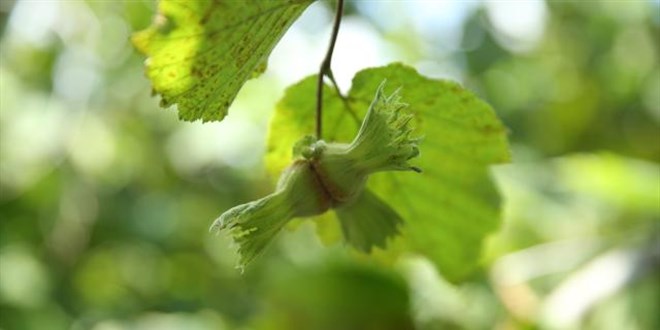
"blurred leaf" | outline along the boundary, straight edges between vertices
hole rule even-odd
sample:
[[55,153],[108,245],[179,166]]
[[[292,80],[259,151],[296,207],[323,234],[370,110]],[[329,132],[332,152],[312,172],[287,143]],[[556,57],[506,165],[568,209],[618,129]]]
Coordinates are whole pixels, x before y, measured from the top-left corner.
[[579,154],[561,158],[556,161],[560,171],[562,181],[569,187],[576,190],[602,199],[611,205],[634,210],[647,211],[660,215],[660,168],[657,164],[641,160],[623,157],[615,154],[603,153],[605,154]]
[[267,311],[255,320],[255,329],[376,329],[381,330],[394,329],[401,330],[414,328],[409,309],[410,299],[405,281],[394,274],[372,266],[342,262],[331,262],[324,265],[306,269],[287,268],[287,270],[272,274],[266,290],[269,304]]
[[[364,70],[356,74],[348,99],[348,109],[328,87],[324,97],[324,137],[327,141],[348,142],[354,136],[380,82],[387,78],[387,86],[392,89],[402,87],[402,100],[410,105],[410,110],[415,116],[417,135],[425,136],[420,145],[421,156],[413,162],[425,172],[421,174],[409,173],[385,173],[373,175],[368,184],[372,191],[396,210],[404,219],[402,246],[406,249],[422,254],[431,259],[446,277],[455,281],[465,277],[476,267],[480,254],[482,240],[497,227],[500,221],[500,198],[488,170],[489,165],[507,161],[509,154],[505,129],[489,106],[455,83],[425,78],[410,68],[400,64],[393,64],[388,66]],[[288,89],[285,96],[278,105],[270,129],[267,160],[270,172],[280,172],[291,159],[291,146],[301,137],[314,131],[314,77],[310,77]]]
[[268,55],[288,28],[313,0],[238,1],[220,1],[204,0],[196,1],[162,0],[159,5],[159,13],[150,27],[133,35],[133,42],[137,49],[149,57],[146,62],[146,72],[153,85],[154,92],[162,96],[161,105],[166,107],[177,103],[180,119],[185,120],[219,121],[224,118],[230,105],[245,81],[264,72]]

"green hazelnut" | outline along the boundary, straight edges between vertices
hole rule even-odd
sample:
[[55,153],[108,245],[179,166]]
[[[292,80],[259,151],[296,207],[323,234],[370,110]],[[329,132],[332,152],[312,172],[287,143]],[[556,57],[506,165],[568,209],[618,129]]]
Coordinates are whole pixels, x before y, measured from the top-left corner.
[[397,213],[375,195],[365,189],[369,175],[383,171],[421,171],[407,162],[418,155],[417,139],[411,137],[413,130],[410,124],[413,115],[403,110],[408,106],[401,102],[397,91],[388,97],[383,94],[383,84],[381,84],[356,137],[350,144],[329,143],[307,136],[294,145],[293,152],[296,159],[281,175],[275,192],[261,199],[234,207],[221,215],[213,224],[212,230],[228,230],[237,244],[241,266],[246,265],[258,255],[291,218],[316,216],[332,208],[336,211],[346,240],[360,250],[369,251],[375,246],[384,247],[387,239],[398,232],[397,227],[402,221]]

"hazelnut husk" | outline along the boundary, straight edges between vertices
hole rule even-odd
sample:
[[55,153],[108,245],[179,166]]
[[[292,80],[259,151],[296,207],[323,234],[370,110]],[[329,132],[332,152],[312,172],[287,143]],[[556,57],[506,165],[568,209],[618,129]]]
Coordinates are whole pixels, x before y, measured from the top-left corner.
[[281,174],[275,192],[258,200],[237,206],[223,213],[212,225],[211,230],[228,230],[237,246],[240,257],[239,265],[244,266],[258,256],[279,231],[293,218],[319,215],[331,209],[336,211],[345,240],[358,249],[369,252],[374,246],[385,247],[387,239],[397,234],[402,219],[391,207],[365,188],[369,175],[383,171],[422,171],[408,163],[409,159],[419,156],[418,138],[412,138],[413,129],[411,122],[414,116],[406,110],[407,105],[401,102],[398,90],[388,97],[384,95],[381,84],[356,136],[350,144],[330,143],[307,136],[300,140],[293,148],[294,162]]

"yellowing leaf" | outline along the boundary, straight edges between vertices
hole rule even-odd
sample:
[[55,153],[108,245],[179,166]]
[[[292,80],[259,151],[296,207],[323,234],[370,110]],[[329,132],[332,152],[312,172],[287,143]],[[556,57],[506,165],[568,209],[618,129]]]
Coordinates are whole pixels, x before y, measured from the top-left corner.
[[[379,84],[386,78],[388,93],[401,86],[402,100],[410,105],[408,109],[415,117],[415,136],[424,136],[419,145],[421,155],[413,161],[414,165],[422,169],[424,173],[402,172],[389,172],[373,175],[368,182],[369,189],[387,203],[403,218],[402,235],[397,241],[405,250],[423,255],[430,259],[448,279],[455,281],[467,277],[479,264],[482,241],[500,224],[500,196],[489,174],[489,165],[508,161],[509,154],[505,128],[488,105],[454,82],[430,79],[420,75],[414,70],[399,63],[388,66],[364,70],[356,75],[348,97],[350,109],[328,88],[324,95],[324,139],[328,141],[349,142],[355,134]],[[292,144],[301,137],[314,132],[314,78],[310,77],[289,88],[277,107],[270,129],[267,160],[269,171],[278,172],[290,161]]]
[[150,27],[133,35],[133,42],[137,49],[149,57],[146,62],[146,74],[152,83],[154,92],[161,95],[161,105],[166,107],[177,103],[180,119],[186,120],[219,121],[224,118],[230,105],[246,80],[258,75],[265,70],[268,55],[288,28],[313,0],[226,1],[212,0],[160,0],[159,13]]

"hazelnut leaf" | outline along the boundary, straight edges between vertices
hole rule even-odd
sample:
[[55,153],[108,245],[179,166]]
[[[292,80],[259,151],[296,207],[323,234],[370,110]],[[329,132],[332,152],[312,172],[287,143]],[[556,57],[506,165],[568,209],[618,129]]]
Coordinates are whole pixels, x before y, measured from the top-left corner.
[[314,0],[225,1],[203,0],[160,0],[158,8],[158,13],[151,26],[134,34],[132,40],[136,48],[149,58],[145,61],[146,73],[152,84],[154,93],[161,95],[161,106],[166,107],[177,104],[180,119],[188,121],[221,121],[226,115],[229,107],[239,90],[248,79],[256,77],[265,70],[268,56],[276,44],[290,26]]
[[[418,146],[421,154],[415,161],[415,165],[425,170],[422,174],[389,172],[374,174],[369,178],[367,188],[401,216],[403,223],[400,227],[402,234],[397,240],[397,249],[400,245],[408,252],[420,254],[431,260],[446,278],[455,282],[468,276],[479,266],[482,241],[500,225],[500,196],[489,172],[490,165],[509,161],[509,150],[506,130],[490,106],[455,82],[427,78],[401,63],[392,65],[364,70],[356,74],[348,98],[348,108],[329,86],[325,86],[323,116],[325,141],[349,143],[358,131],[363,118],[376,90],[383,80],[387,79],[386,96],[400,86],[402,100],[409,105],[409,111],[414,115],[412,136],[424,136]],[[313,75],[290,87],[278,104],[271,122],[266,159],[267,168],[272,173],[279,173],[291,160],[291,146],[303,136],[314,133],[315,79]]]

